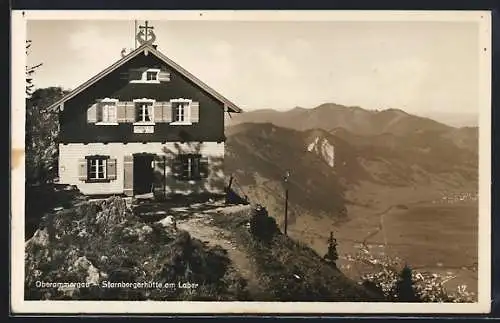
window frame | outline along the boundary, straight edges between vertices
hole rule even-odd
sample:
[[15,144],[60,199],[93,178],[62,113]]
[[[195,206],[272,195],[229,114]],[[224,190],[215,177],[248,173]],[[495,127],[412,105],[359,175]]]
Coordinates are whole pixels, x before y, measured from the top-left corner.
[[[133,125],[155,125],[155,121],[154,117],[155,111],[154,113],[155,108],[155,104],[156,100],[152,99],[143,98],[141,99],[135,99],[133,100],[134,104],[134,111],[136,116],[134,120]],[[151,121],[137,121],[137,108],[138,110],[137,104],[140,104],[143,103],[151,104],[152,109],[152,114],[149,116]],[[141,108],[141,111],[144,106],[144,104]],[[140,118],[144,120],[144,117]],[[148,107],[148,105],[145,106]]]
[[[172,99],[171,98],[170,103],[172,107],[172,122],[169,123],[172,125],[192,125],[191,118],[191,109],[192,101],[193,100],[189,99],[177,98],[179,99]],[[182,104],[183,106],[183,114],[184,120],[182,121],[177,120],[177,104]]]
[[[117,107],[118,105],[119,100],[117,99],[109,98],[105,98],[99,102],[97,108],[101,110],[100,113],[101,117],[103,117],[105,113],[104,112],[106,109],[107,120],[102,119],[101,121],[97,120],[95,124],[98,125],[118,125]],[[110,107],[114,107],[114,119],[112,120],[109,119],[109,111]],[[99,117],[99,113],[97,113],[97,118]]]
[[[157,68],[149,68],[142,72],[141,79],[137,80],[132,80],[129,82],[134,83],[147,83],[158,84],[160,83],[159,76],[161,70]],[[148,73],[155,73],[156,76],[154,80],[148,80]]]
[[[112,181],[108,177],[107,171],[108,163],[110,156],[98,155],[85,156],[86,161],[87,159],[87,178],[85,182],[90,183],[106,183]],[[96,167],[96,172],[95,172],[97,177],[91,177],[93,164],[94,161],[98,163],[94,166]],[[99,167],[103,167],[103,177],[98,177],[99,171]],[[100,162],[103,165],[99,165]]]
[[[182,172],[181,179],[185,181],[194,181],[201,180],[200,164],[201,162],[201,154],[182,154],[180,155],[179,155],[182,161]],[[184,175],[187,170],[188,175],[184,177]],[[187,165],[183,163],[187,160]]]

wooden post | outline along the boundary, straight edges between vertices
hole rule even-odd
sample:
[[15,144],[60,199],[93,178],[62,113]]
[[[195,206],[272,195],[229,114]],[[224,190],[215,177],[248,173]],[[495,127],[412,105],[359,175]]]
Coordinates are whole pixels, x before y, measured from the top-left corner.
[[285,206],[284,225],[284,234],[287,235],[288,219],[288,191],[289,185],[288,180],[290,175],[290,171],[287,171],[286,175],[284,177],[285,198]]
[[288,217],[288,187],[286,187],[285,190],[285,217],[284,230],[284,234],[287,235]]
[[233,175],[231,175],[229,181],[229,183],[227,187],[227,188],[228,193],[231,188],[232,183],[233,179]]
[[166,156],[163,156],[163,181],[162,183],[163,187],[163,191],[164,197],[166,200],[166,187],[167,183],[166,172]]

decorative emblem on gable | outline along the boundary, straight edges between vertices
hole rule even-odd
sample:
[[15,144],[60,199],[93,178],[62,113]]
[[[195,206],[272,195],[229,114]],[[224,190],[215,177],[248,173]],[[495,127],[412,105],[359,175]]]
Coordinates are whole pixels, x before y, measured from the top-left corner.
[[154,27],[148,25],[148,21],[145,21],[145,23],[143,26],[139,26],[140,31],[137,33],[136,38],[138,42],[142,45],[147,43],[149,44],[153,44],[156,39],[156,36],[153,31]]

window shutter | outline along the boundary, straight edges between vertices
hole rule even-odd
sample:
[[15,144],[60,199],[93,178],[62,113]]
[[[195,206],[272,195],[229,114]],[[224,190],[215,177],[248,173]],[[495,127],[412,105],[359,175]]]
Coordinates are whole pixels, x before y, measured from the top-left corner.
[[135,106],[134,102],[124,102],[126,103],[125,110],[125,116],[126,122],[134,122],[136,117],[135,112]]
[[141,80],[142,78],[143,72],[147,69],[141,68],[137,68],[135,69],[130,69],[129,72],[129,80]]
[[155,121],[154,116],[155,118],[154,111],[154,102],[153,105],[147,105],[148,117],[149,115],[150,121]]
[[172,103],[170,102],[163,102],[162,108],[163,112],[162,113],[163,121],[166,122],[172,122]]
[[166,170],[165,163],[165,156],[159,155],[155,155],[154,158],[154,181],[155,187],[163,187],[165,184],[165,174]]
[[87,119],[88,123],[93,123],[97,122],[97,109],[98,105],[99,104],[95,103],[87,110]]
[[122,101],[118,102],[116,106],[117,112],[117,122],[125,122],[127,121],[126,116],[126,102],[120,102]]
[[161,82],[166,82],[170,81],[170,73],[162,71],[160,71],[158,75],[158,80]]
[[124,166],[123,164],[124,170],[124,194],[128,196],[132,196],[133,194],[133,157],[134,156],[130,155],[128,156],[124,156]]
[[208,157],[204,156],[203,156],[201,157],[200,158],[199,164],[200,170],[199,168],[200,177],[202,178],[206,178],[208,177],[209,167],[209,162]]
[[[96,106],[96,121],[99,122],[103,121],[103,113],[104,107],[102,103],[97,103]],[[108,112],[107,110],[106,113]]]
[[176,104],[171,104],[171,110],[170,108],[171,114],[171,121],[178,121],[178,115],[177,111],[178,112],[176,107],[178,103]]
[[172,159],[172,167],[171,172],[172,170],[172,176],[177,179],[180,179],[182,176],[182,167],[183,165],[182,160],[180,156],[177,156]]
[[110,180],[116,180],[117,176],[117,166],[116,159],[108,159],[107,162],[107,178]]
[[88,176],[87,166],[88,164],[88,160],[86,159],[79,159],[79,163],[78,176],[81,181],[87,180]]
[[199,121],[199,102],[193,101],[191,104],[191,122],[194,123],[198,123]]
[[154,121],[157,122],[164,122],[163,117],[163,106],[164,102],[155,102],[154,105]]

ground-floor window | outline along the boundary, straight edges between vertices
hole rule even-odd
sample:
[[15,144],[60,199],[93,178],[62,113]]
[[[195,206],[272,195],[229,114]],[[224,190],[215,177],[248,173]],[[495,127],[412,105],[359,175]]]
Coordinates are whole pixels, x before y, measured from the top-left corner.
[[179,179],[186,180],[199,180],[208,177],[208,158],[203,156],[199,154],[182,154],[178,155],[174,161],[174,167],[173,172],[175,176]]
[[92,156],[87,156],[83,159],[80,160],[79,169],[79,179],[83,181],[92,182],[100,182],[114,180],[116,179],[116,159],[113,159],[108,156],[96,155]]
[[93,158],[89,158],[89,174],[88,178],[91,179],[105,179],[106,177],[106,168],[107,158],[103,157],[91,157]]

